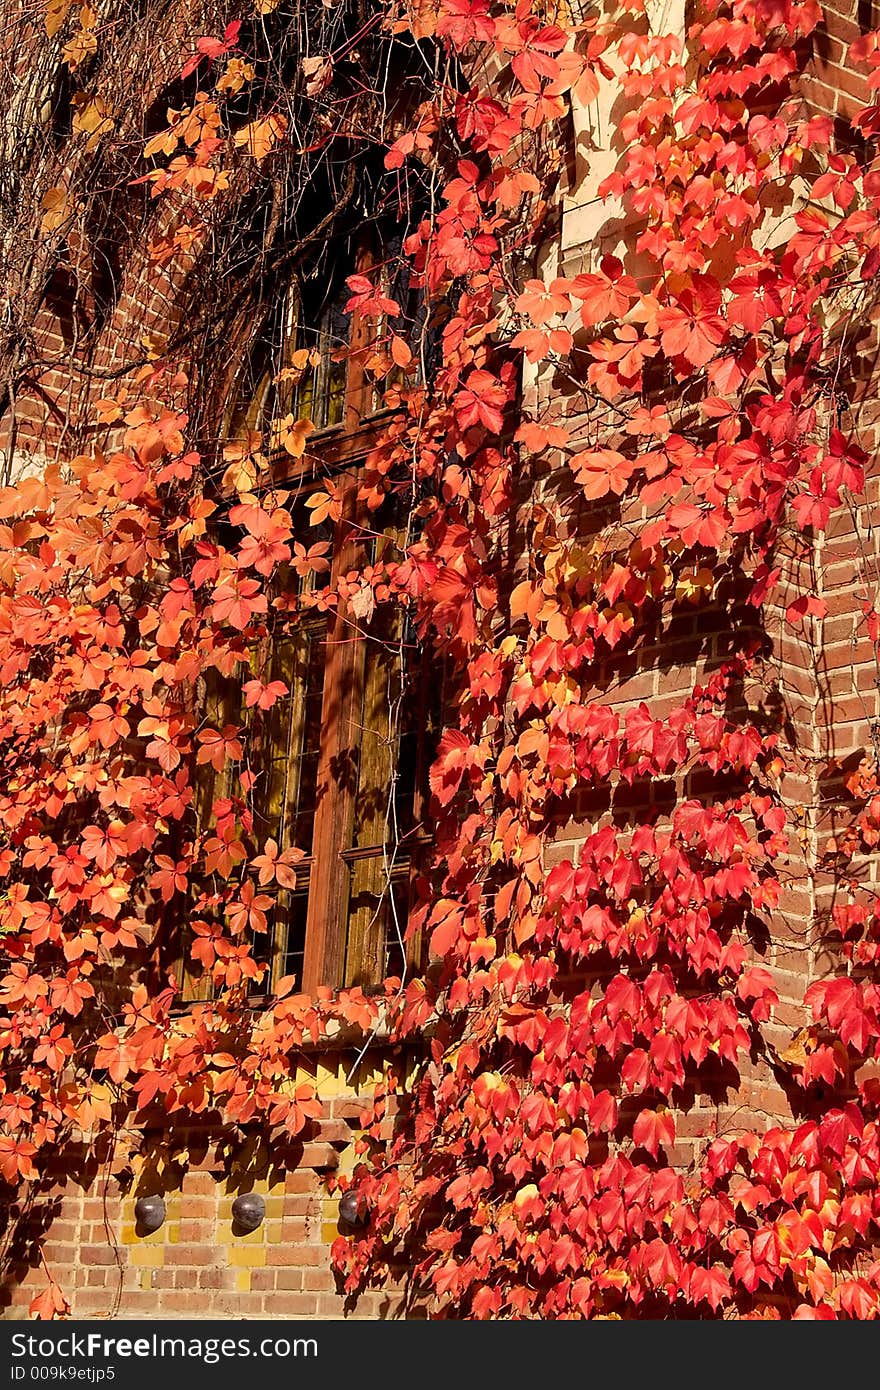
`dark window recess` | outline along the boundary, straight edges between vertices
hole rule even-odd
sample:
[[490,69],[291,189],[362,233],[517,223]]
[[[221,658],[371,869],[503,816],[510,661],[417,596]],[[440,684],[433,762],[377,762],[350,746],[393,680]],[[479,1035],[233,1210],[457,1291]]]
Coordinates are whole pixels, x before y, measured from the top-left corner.
[[[344,423],[351,316],[343,309],[351,294],[343,274],[331,276],[305,276],[279,288],[236,379],[233,405],[227,415],[224,432],[233,439],[250,430],[268,432],[273,422],[287,415],[309,419],[318,431]],[[343,271],[350,267],[346,246],[333,248]]]
[[[312,990],[316,984],[377,986],[387,974],[401,975],[418,959],[419,943],[404,942],[412,884],[427,837],[424,822],[427,775],[438,728],[442,681],[424,658],[420,642],[407,615],[384,606],[355,624],[310,606],[306,591],[325,587],[329,574],[296,575],[296,557],[273,576],[273,588],[292,616],[270,607],[278,628],[251,653],[251,671],[266,683],[282,680],[288,691],[270,710],[244,709],[239,684],[250,675],[243,663],[234,681],[209,692],[205,712],[209,722],[246,724],[248,769],[257,775],[251,794],[254,841],[260,851],[270,837],[280,850],[301,850],[293,889],[271,883],[260,890],[272,898],[267,931],[255,941],[255,955],[270,967],[258,993],[268,992],[286,975]],[[431,375],[439,355],[441,322],[431,313],[404,260],[400,225],[383,238],[381,222],[361,227],[356,236],[335,239],[319,263],[275,295],[238,382],[225,428],[233,438],[258,429],[271,444],[271,422],[287,415],[310,419],[318,430],[340,427],[346,438],[323,444],[328,456],[357,459],[357,411],[366,416],[382,400],[365,371],[375,347],[357,328],[355,350],[349,355],[348,274],[364,271],[401,307],[399,315],[376,326],[378,338],[403,337],[419,366],[405,380]],[[318,541],[331,541],[334,573],[399,557],[415,535],[408,498],[395,495],[373,513],[357,501],[362,465],[355,461],[330,465],[347,499],[344,523],[312,527],[307,484],[292,506],[294,538],[307,552]],[[219,779],[200,769],[213,786],[200,793],[200,815],[209,813]],[[320,463],[322,446],[311,437],[312,463]]]
[[[380,324],[379,337],[391,333],[406,342],[417,367],[406,374],[408,384],[430,382],[442,361],[442,314],[429,306],[425,289],[415,284],[411,263],[403,251],[403,235],[394,232],[377,249],[382,291],[400,307],[400,314],[395,318],[388,317]],[[385,386],[404,379],[404,374],[396,367],[384,382]],[[372,409],[379,409],[382,404],[382,390],[376,389],[373,394]]]
[[[351,327],[351,316],[343,310],[351,295],[351,291],[344,283],[332,287],[320,297],[311,293],[308,285],[304,286],[292,352],[288,355],[297,363],[293,370],[303,374],[290,393],[290,411],[297,419],[309,419],[318,430],[340,425],[344,422],[347,379],[347,353]],[[298,364],[304,354],[309,355],[302,370]]]
[[[282,977],[293,976],[297,983],[294,988],[301,985],[303,967],[308,899],[307,885],[303,890],[279,891],[275,904],[269,919],[270,956],[272,964],[271,977],[275,983]],[[301,880],[303,872],[300,868],[297,881]]]
[[269,680],[285,682],[289,692],[266,712],[261,727],[254,804],[254,830],[259,841],[271,836],[281,848],[296,847],[311,854],[319,756],[326,643],[326,624],[319,621],[273,643]]

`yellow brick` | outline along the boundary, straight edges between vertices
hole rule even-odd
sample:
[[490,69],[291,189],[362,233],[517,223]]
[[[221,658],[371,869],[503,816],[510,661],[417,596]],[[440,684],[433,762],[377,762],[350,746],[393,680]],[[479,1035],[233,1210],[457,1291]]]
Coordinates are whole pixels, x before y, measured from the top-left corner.
[[153,1286],[151,1269],[145,1268],[140,1272],[139,1280],[140,1288],[144,1290],[151,1290]]
[[316,1059],[314,1060],[301,1060],[297,1067],[295,1077],[295,1085],[308,1084],[314,1084],[318,1073],[319,1065]]
[[321,1097],[326,1099],[339,1094],[345,1086],[345,1071],[342,1065],[337,1062],[331,1064],[317,1063],[315,1083]]
[[153,1268],[163,1267],[164,1263],[165,1253],[164,1245],[149,1245],[145,1243],[131,1247],[130,1254],[130,1263],[134,1266]]
[[353,1170],[358,1157],[355,1152],[355,1148],[354,1143],[348,1145],[343,1149],[339,1150],[339,1163],[337,1169],[335,1170],[337,1175],[351,1173]]
[[269,1244],[282,1244],[285,1238],[284,1231],[284,1227],[282,1221],[274,1221],[267,1223],[266,1230],[266,1242]]
[[322,1223],[321,1232],[321,1240],[323,1244],[330,1245],[336,1240],[339,1234],[338,1223],[335,1221],[331,1223],[327,1222]]
[[229,1253],[229,1264],[234,1267],[258,1267],[265,1266],[267,1259],[267,1252],[265,1246],[249,1246],[237,1245],[230,1248]]
[[382,1065],[364,1061],[353,1074],[350,1082],[347,1082],[346,1089],[351,1090],[358,1094],[363,1090],[372,1088],[375,1084],[383,1079],[384,1069]]
[[254,1231],[239,1233],[233,1230],[231,1217],[220,1226],[217,1239],[222,1243],[233,1243],[239,1245],[255,1246],[264,1243],[264,1233],[262,1225]]
[[135,1243],[139,1246],[163,1246],[166,1241],[168,1233],[167,1221],[158,1230],[140,1235],[137,1232],[137,1228],[135,1227]]
[[135,1243],[138,1239],[136,1227],[133,1223],[124,1223],[121,1229],[120,1240],[123,1245],[130,1245]]
[[237,1291],[242,1293],[251,1291],[251,1274],[249,1269],[241,1269],[236,1272],[235,1285]]

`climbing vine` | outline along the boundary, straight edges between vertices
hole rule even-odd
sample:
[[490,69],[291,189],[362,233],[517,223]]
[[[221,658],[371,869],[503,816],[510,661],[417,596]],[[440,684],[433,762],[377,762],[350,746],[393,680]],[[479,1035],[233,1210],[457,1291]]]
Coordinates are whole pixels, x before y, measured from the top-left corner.
[[[189,336],[185,317],[91,398],[75,446],[0,491],[0,696],[3,950],[0,1169],[7,1184],[36,1187],[77,1133],[95,1143],[159,1102],[167,1114],[217,1113],[220,1123],[300,1134],[320,1115],[320,1095],[295,1079],[301,1053],[340,1031],[406,1045],[408,1067],[388,1076],[366,1115],[352,1186],[365,1226],[334,1245],[333,1260],[349,1293],[407,1267],[412,1294],[445,1317],[875,1317],[880,1301],[877,1079],[880,997],[874,973],[880,904],[866,873],[880,824],[876,744],[833,766],[804,740],[778,691],[785,652],[820,652],[834,561],[852,577],[840,590],[872,660],[880,632],[876,567],[860,508],[870,505],[873,439],[859,417],[853,360],[869,341],[880,257],[880,183],[871,159],[880,124],[880,35],[863,34],[847,60],[865,79],[864,101],[850,122],[811,110],[799,82],[824,17],[815,0],[704,0],[675,25],[647,0],[581,8],[453,0],[352,13],[320,51],[302,48],[302,14],[259,0],[257,18],[230,13],[175,39],[177,98],[136,140],[105,89],[89,94],[89,67],[114,40],[90,6],[52,5],[44,20],[74,81],[72,159],[43,193],[41,235],[76,259],[80,178],[91,154],[132,158],[129,180],[159,212],[145,274],[164,274],[180,255],[203,271],[261,189],[273,210],[291,158],[356,148],[380,141],[382,194],[415,209],[401,252],[427,305],[421,343],[405,340],[388,280],[366,267],[348,278],[348,304],[390,412],[364,468],[360,502],[375,513],[392,497],[411,519],[400,546],[334,584],[278,594],[279,565],[305,576],[327,569],[327,544],[304,535],[258,431],[219,452],[213,357],[199,355],[230,306]],[[424,945],[425,967],[382,988],[297,995],[291,978],[259,1009],[249,1003],[274,890],[296,883],[298,855],[260,837],[253,813],[258,723],[287,689],[251,665],[253,651],[306,619],[314,606],[346,612],[365,641],[376,610],[400,609],[446,674],[446,720],[430,775],[432,848],[407,931]],[[557,253],[594,159],[580,115],[612,110],[611,159],[594,195],[610,217],[577,265]],[[193,962],[213,980],[213,997],[183,1010],[167,947],[187,915]],[[249,719],[213,727],[201,697],[211,673],[242,678]],[[375,123],[377,52],[419,77],[410,101]],[[289,458],[309,458],[311,421],[289,414],[272,425]],[[331,473],[309,501],[313,521],[343,522],[343,499]],[[194,805],[209,770],[230,780],[205,820]],[[68,1303],[51,1270],[34,1314],[64,1314]],[[321,235],[299,217],[296,246]],[[10,382],[26,369],[19,335]]]

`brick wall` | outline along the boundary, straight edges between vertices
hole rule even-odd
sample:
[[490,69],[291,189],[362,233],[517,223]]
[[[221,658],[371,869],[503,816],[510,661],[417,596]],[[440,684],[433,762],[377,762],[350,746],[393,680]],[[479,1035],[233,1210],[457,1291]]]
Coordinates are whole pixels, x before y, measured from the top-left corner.
[[[839,891],[821,863],[830,839],[851,816],[843,779],[880,737],[880,674],[858,600],[866,593],[865,571],[880,582],[880,481],[869,477],[866,497],[854,510],[841,506],[804,566],[783,576],[780,594],[759,613],[747,608],[668,608],[653,632],[643,634],[639,648],[607,662],[589,697],[621,711],[644,700],[655,719],[676,706],[726,655],[732,631],[748,620],[765,654],[743,699],[751,717],[778,728],[792,764],[780,789],[794,827],[782,896],[766,937],[756,932],[753,944],[757,962],[770,967],[780,999],[762,1033],[781,1054],[812,1017],[802,1001],[810,983],[842,968],[828,918]],[[545,280],[594,269],[601,255],[614,253],[636,277],[639,264],[622,208],[594,196],[621,152],[614,142],[614,83],[602,82],[598,101],[575,113],[574,126],[589,153],[563,197],[558,236],[542,250],[541,273]],[[770,1062],[745,1060],[734,1084],[730,1076],[702,1077],[687,1114],[677,1115],[674,1160],[686,1169],[698,1159],[706,1137],[795,1123],[821,1102],[821,1096],[806,1100],[800,1088],[785,1089]],[[797,88],[808,112],[835,117],[835,139],[846,149],[853,143],[847,122],[857,109],[871,100],[864,74],[846,66],[847,46],[862,33],[880,26],[880,7],[869,0],[833,0],[822,5],[825,18],[806,49]],[[626,836],[628,816],[657,812],[661,819],[671,793],[661,778],[584,795],[565,808],[547,858],[547,867],[566,859],[576,863],[584,836],[612,823]],[[875,456],[880,441],[876,320],[840,362],[837,386],[847,391],[852,408],[839,424]],[[578,442],[578,407],[561,393],[552,373],[526,368],[524,407],[543,422],[556,415]],[[826,601],[828,616],[794,628],[784,618],[789,601],[809,591]],[[542,501],[552,516],[564,512],[559,500],[572,490],[565,471],[544,481]],[[687,8],[676,0],[664,10],[664,27],[687,32]],[[863,887],[880,889],[878,864],[867,858],[856,866]],[[781,245],[794,229],[788,209],[772,236]],[[584,419],[583,440],[595,439],[595,422]],[[635,532],[643,518],[633,513],[623,518]]]
[[[330,1245],[349,1229],[339,1218],[339,1194],[330,1194],[328,1180],[349,1171],[354,1161],[353,1144],[364,1102],[357,1097],[377,1080],[379,1069],[362,1066],[353,1082],[347,1080],[353,1058],[327,1054],[307,1072],[325,1103],[325,1116],[302,1141],[267,1141],[258,1131],[219,1135],[206,1124],[180,1129],[147,1129],[141,1152],[130,1157],[124,1131],[112,1153],[68,1156],[67,1173],[32,1197],[27,1207],[0,1208],[4,1272],[0,1287],[0,1307],[5,1318],[26,1318],[31,1299],[45,1287],[45,1275],[34,1254],[34,1237],[40,1235],[46,1264],[70,1300],[73,1318],[283,1318],[394,1317],[401,1309],[401,1292],[392,1287],[366,1292],[353,1307],[340,1291],[330,1265]],[[254,1232],[242,1232],[233,1222],[232,1203],[239,1194],[252,1192],[265,1197],[265,1219]],[[158,1230],[147,1234],[135,1221],[135,1201],[158,1193],[165,1198],[167,1218]]]
[[[152,1132],[142,1157],[130,1160],[123,1136],[117,1149],[32,1197],[29,1207],[5,1212],[6,1271],[0,1301],[8,1317],[26,1317],[29,1302],[45,1285],[45,1274],[34,1262],[32,1236],[45,1232],[44,1259],[71,1301],[73,1317],[282,1317],[391,1316],[401,1310],[401,1293],[392,1289],[370,1291],[350,1310],[329,1267],[329,1246],[339,1233],[338,1198],[328,1192],[328,1178],[351,1167],[360,1103],[346,1078],[351,1059],[326,1057],[315,1066],[319,1092],[327,1101],[327,1117],[303,1143],[268,1148],[258,1133],[220,1144],[207,1128]],[[836,516],[816,559],[829,615],[800,632],[784,627],[784,603],[761,615],[768,651],[764,685],[748,693],[752,706],[778,704],[778,715],[809,770],[786,780],[788,806],[803,818],[791,852],[798,869],[774,918],[772,937],[755,948],[772,969],[781,996],[767,1034],[781,1051],[805,1021],[802,1000],[806,983],[838,965],[827,939],[827,912],[834,890],[818,867],[822,846],[846,812],[840,781],[875,737],[880,708],[874,653],[860,634],[856,570],[865,555],[880,556],[880,492],[875,479],[861,508]],[[717,612],[706,608],[682,614],[675,627],[610,669],[603,698],[620,708],[645,699],[659,718],[723,653],[725,633]],[[744,1064],[736,1091],[722,1071],[677,1121],[676,1161],[688,1168],[708,1134],[792,1119],[796,1109],[766,1064]],[[801,89],[811,108],[847,117],[864,88],[844,64],[845,44],[878,21],[861,0],[833,0],[809,57]],[[84,387],[60,361],[26,384],[17,401],[19,445],[45,454],[64,447],[66,422],[78,418]],[[571,212],[563,217],[559,245],[546,250],[543,273],[571,273],[594,249],[615,250],[623,228],[593,204],[590,185],[608,171],[600,151],[569,194]],[[145,293],[133,267],[103,347],[105,365],[122,364],[145,330],[165,324],[174,281],[169,276]],[[576,855],[579,844],[615,807],[584,798],[563,816],[547,862]],[[852,385],[853,427],[876,446],[880,416],[872,373],[856,361]],[[266,1197],[266,1219],[256,1232],[238,1235],[232,1228],[231,1202],[242,1191],[257,1191]],[[134,1223],[134,1201],[155,1192],[165,1196],[168,1216],[157,1233],[141,1234]],[[46,306],[37,327],[48,357],[65,355],[63,314]],[[526,382],[525,405],[546,399],[553,387],[532,377]],[[660,782],[623,793],[660,804],[665,792]],[[577,113],[577,129],[591,127],[583,113]],[[865,873],[876,881],[876,864],[866,864]],[[596,128],[607,128],[606,111]]]
[[880,26],[880,14],[875,0],[828,0],[822,5],[823,21],[812,38],[810,59],[801,81],[801,89],[812,109],[848,120],[860,107],[869,103],[864,71],[856,72],[847,64],[848,47],[859,35]]

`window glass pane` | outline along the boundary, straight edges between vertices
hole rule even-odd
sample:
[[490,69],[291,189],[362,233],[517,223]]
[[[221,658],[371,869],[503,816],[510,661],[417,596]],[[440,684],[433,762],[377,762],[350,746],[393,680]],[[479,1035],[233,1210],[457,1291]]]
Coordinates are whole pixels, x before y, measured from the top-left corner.
[[299,315],[299,287],[295,282],[278,290],[269,309],[263,311],[263,322],[249,349],[236,378],[232,404],[224,424],[224,434],[232,439],[244,436],[248,431],[266,431],[272,419],[288,412],[293,389],[289,380],[276,380],[288,367],[295,342],[296,326]]
[[[347,352],[351,327],[350,315],[343,308],[352,293],[344,283],[345,273],[330,277],[328,273],[280,288],[236,378],[233,403],[226,419],[224,433],[231,438],[241,437],[249,430],[268,431],[272,421],[287,415],[310,419],[317,429],[325,429],[344,422],[347,375]],[[334,260],[346,274],[351,268],[351,248],[346,241],[335,251]]]
[[[205,725],[220,731],[226,725],[242,726],[244,718],[241,682],[248,677],[242,674],[226,677],[212,667],[205,675],[205,686],[203,706]],[[232,767],[228,765],[220,773],[209,763],[198,765],[194,788],[194,799],[197,828],[200,832],[207,829],[211,821],[213,801],[229,796],[234,775]],[[246,666],[242,664],[238,669],[243,674]]]
[[[288,690],[261,718],[254,750],[257,781],[254,800],[256,834],[259,839],[274,838],[282,850],[293,846],[311,853],[322,720],[325,669],[327,654],[327,617],[307,607],[292,629],[276,633],[269,640],[268,673],[263,676],[265,682],[281,681]],[[307,550],[318,546],[320,559],[328,568],[298,573],[293,563],[278,567],[273,580],[273,591],[280,596],[307,596],[327,586],[333,527],[327,522],[311,527],[304,497],[291,504],[295,540]]]
[[212,999],[215,993],[210,971],[203,970],[201,963],[193,959],[191,953],[192,946],[197,938],[191,929],[184,927],[181,933],[183,944],[184,957],[179,975],[180,995],[183,1003],[203,1002]]
[[294,351],[309,350],[319,357],[318,363],[309,362],[303,376],[294,389],[290,409],[296,418],[309,418],[318,430],[342,423],[344,416],[347,370],[346,353],[350,335],[350,315],[344,311],[344,305],[352,295],[344,281],[316,303],[314,293],[304,292],[299,320],[296,327]]
[[299,870],[297,889],[293,891],[279,890],[272,912],[269,915],[269,931],[272,961],[271,982],[273,989],[280,979],[292,974],[298,983],[293,988],[301,987],[305,945],[305,935],[308,900],[308,880],[302,876],[308,871]]
[[[358,780],[355,798],[353,848],[384,844],[396,845],[415,825],[419,757],[427,722],[428,675],[415,629],[409,618],[382,605],[364,635],[363,696],[357,733],[359,743]],[[388,523],[385,535],[372,538],[369,549],[370,563],[380,561],[384,552],[395,555],[404,535],[402,517]],[[395,499],[391,499],[389,510],[395,508]]]
[[366,640],[364,692],[359,729],[355,732],[359,742],[358,779],[355,808],[353,845],[358,848],[395,840],[396,798],[393,779],[396,768],[399,737],[398,724],[401,702],[400,662],[389,633],[386,641],[381,640],[381,634],[372,633]]
[[265,713],[256,759],[258,778],[254,796],[255,832],[259,839],[274,838],[281,849],[294,846],[311,853],[320,740],[327,623],[315,620],[293,633],[276,639],[273,644],[269,680],[285,682],[289,692]]
[[287,930],[282,972],[285,975],[294,975],[301,984],[305,945],[306,916],[308,900],[307,892],[290,895],[288,899]]
[[[377,985],[387,974],[402,975],[411,867],[419,852],[418,819],[421,813],[420,783],[433,727],[432,711],[439,682],[426,664],[413,624],[399,611],[380,605],[372,621],[363,625],[363,682],[357,717],[358,769],[354,796],[352,849],[343,856],[349,863],[350,887],[345,977],[346,984]],[[396,556],[407,534],[407,516],[398,512],[397,500],[392,498],[371,523],[382,530],[363,545],[367,563],[380,563],[384,555]]]
[[435,308],[430,310],[425,287],[415,285],[411,263],[403,250],[403,233],[393,230],[383,241],[379,252],[380,280],[383,292],[399,306],[400,312],[396,318],[385,317],[378,326],[377,339],[386,339],[389,333],[401,338],[410,349],[415,365],[405,373],[395,366],[386,378],[373,391],[372,410],[382,408],[384,390],[393,385],[406,384],[413,386],[432,379],[442,359],[442,321]]
[[409,906],[409,875],[408,873],[392,879],[385,894],[382,916],[382,945],[384,960],[381,978],[391,975],[401,977],[405,974],[406,962],[406,950],[405,935]]

